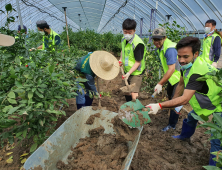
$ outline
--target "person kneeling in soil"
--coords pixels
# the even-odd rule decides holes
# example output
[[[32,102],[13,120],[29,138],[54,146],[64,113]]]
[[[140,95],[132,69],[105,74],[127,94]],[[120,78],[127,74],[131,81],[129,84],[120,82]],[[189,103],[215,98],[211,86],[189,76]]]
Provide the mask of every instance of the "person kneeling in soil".
[[[118,60],[111,54],[105,51],[97,51],[93,52],[89,52],[86,56],[84,56],[78,60],[76,67],[74,69],[78,71],[80,76],[80,77],[85,78],[89,81],[83,83],[85,87],[86,95],[82,87],[78,84],[78,88],[77,92],[78,96],[76,98],[77,109],[79,109],[85,106],[91,106],[94,99],[89,97],[90,90],[94,96],[95,95],[97,94],[101,99],[101,96],[97,91],[94,80],[95,76],[105,80],[111,80],[115,78],[118,75],[119,71],[119,67]]]
[[[132,89],[132,93],[125,96],[127,102],[132,100],[136,100],[137,97],[140,90],[141,85],[142,81],[142,75],[144,74],[145,70],[145,61],[144,61],[146,53],[146,49],[145,45],[143,41],[139,36],[135,34],[136,25],[137,25],[136,21],[128,18],[123,22],[122,27],[124,36],[122,39],[121,43],[122,47],[121,56],[119,61],[119,65],[124,67],[124,70],[125,74],[123,78],[127,79],[128,83],[131,84],[135,84],[134,88]],[[125,86],[125,82],[123,81],[124,82],[124,86]]]
[[[152,38],[153,42],[157,49],[157,53],[159,58],[160,58],[161,62],[164,72],[165,73],[163,77],[157,84],[154,88],[154,91],[157,91],[158,95],[162,90],[162,86],[167,82],[168,82],[167,89],[167,94],[170,101],[172,99],[176,88],[179,82],[181,74],[180,75],[179,67],[179,63],[177,59],[177,52],[175,48],[176,44],[170,40],[166,37],[166,32],[164,28],[155,28],[152,34]],[[162,129],[162,131],[167,131],[172,128],[173,129],[175,129],[175,127],[178,121],[179,115],[180,114],[177,114],[175,110],[170,109],[170,113],[169,122],[167,126]]]
[[[202,117],[207,117],[213,113],[217,113],[221,114],[222,110],[220,102],[222,101],[222,97],[218,95],[222,89],[221,87],[217,86],[215,82],[206,74],[214,70],[218,71],[216,68],[208,63],[202,58],[198,56],[199,54],[201,43],[199,39],[194,37],[186,37],[181,40],[177,44],[176,48],[178,52],[178,60],[181,66],[181,74],[180,81],[176,89],[173,99],[162,103],[150,104],[145,107],[151,107],[151,111],[147,114],[156,114],[160,109],[165,108],[170,108],[175,107],[186,104],[189,102],[193,109],[188,115],[187,119],[184,119],[183,122],[181,134],[177,136],[173,136],[173,138],[182,139],[180,140],[188,139],[194,134],[198,120],[194,119],[191,113],[198,115]],[[210,152],[218,151],[222,149],[219,139],[212,139],[211,142],[211,148]],[[213,165],[217,164],[211,159],[216,156],[211,154],[209,164]],[[202,81],[196,80],[201,77],[206,77],[208,80]]]

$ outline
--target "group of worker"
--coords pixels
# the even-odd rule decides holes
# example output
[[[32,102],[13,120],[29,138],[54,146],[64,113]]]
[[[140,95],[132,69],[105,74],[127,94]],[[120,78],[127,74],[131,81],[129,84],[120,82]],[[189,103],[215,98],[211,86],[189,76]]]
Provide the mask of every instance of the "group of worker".
[[[191,113],[204,117],[207,117],[213,113],[221,114],[222,110],[221,105],[222,97],[218,95],[222,90],[211,78],[204,81],[198,81],[197,78],[204,77],[208,73],[214,70],[217,71],[217,65],[221,51],[221,35],[216,31],[216,20],[209,19],[205,24],[205,33],[203,41],[203,51],[200,56],[201,43],[199,39],[191,36],[182,38],[177,44],[168,39],[164,28],[156,28],[152,33],[152,41],[156,48],[156,53],[160,60],[163,68],[164,74],[162,78],[154,88],[154,91],[161,92],[163,85],[167,83],[167,93],[169,100],[165,102],[161,103],[150,104],[145,107],[151,107],[151,111],[147,114],[155,114],[160,110],[166,108],[173,108],[182,106],[189,102],[193,109],[183,121],[181,134],[173,137],[181,140],[188,139],[194,134],[197,124],[197,120],[192,117]],[[103,51],[90,52],[79,60],[74,68],[79,72],[79,76],[88,80],[84,84],[86,93],[78,83],[78,87],[76,101],[78,110],[83,107],[92,105],[93,99],[90,95],[90,91],[94,95],[101,97],[96,88],[94,78],[99,77],[106,80],[110,80],[116,77],[119,72],[119,67],[123,67],[125,73],[122,77],[127,80],[130,85],[136,83],[131,93],[125,94],[126,102],[137,99],[141,87],[143,75],[145,71],[145,64],[146,46],[141,38],[135,33],[137,24],[135,20],[131,19],[127,19],[122,23],[123,36],[121,43],[122,47],[121,56],[119,61],[110,53]],[[38,29],[43,36],[43,44],[36,49],[43,49],[48,48],[48,39],[52,40],[53,45],[59,45],[61,40],[59,35],[49,27],[46,21],[41,20],[36,23]],[[164,132],[170,129],[175,129],[179,116],[178,111],[171,109],[168,125],[161,130]],[[214,138],[211,142],[211,148],[210,152],[218,151],[222,149],[220,145],[220,140]],[[217,165],[213,159],[215,156],[211,154],[210,157],[209,165]],[[29,50],[35,50],[35,48]]]

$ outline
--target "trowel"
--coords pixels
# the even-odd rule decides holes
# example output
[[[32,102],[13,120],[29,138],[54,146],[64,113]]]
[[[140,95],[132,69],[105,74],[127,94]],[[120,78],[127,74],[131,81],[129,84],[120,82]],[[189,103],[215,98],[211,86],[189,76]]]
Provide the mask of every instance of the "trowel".
[[[121,91],[125,93],[131,93],[133,88],[134,88],[135,84],[134,82],[132,85],[129,85],[127,79],[124,79],[125,81],[126,86],[120,88]],[[120,67],[122,74],[122,79],[125,74],[123,68],[123,66]]]
[[[123,104],[120,108],[118,115],[121,120],[125,123],[131,127],[140,127],[146,124],[151,122],[150,118],[148,114],[148,113],[150,110],[150,108],[145,108],[142,104],[137,98],[135,101],[131,101]]]

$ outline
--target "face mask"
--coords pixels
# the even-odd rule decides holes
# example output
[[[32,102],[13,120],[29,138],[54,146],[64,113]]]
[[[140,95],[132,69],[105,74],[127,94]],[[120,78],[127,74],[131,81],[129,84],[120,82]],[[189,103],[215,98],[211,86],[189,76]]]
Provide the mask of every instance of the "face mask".
[[[211,31],[211,27],[205,27],[205,33],[207,34]]]
[[[193,64],[192,62],[191,62],[187,64],[182,66],[180,64],[180,68],[183,70],[185,70],[191,67]]]
[[[44,35],[46,34],[42,31],[40,31],[38,32],[42,35]]]
[[[128,41],[132,39],[133,37],[133,35],[131,34],[124,34],[124,38]]]

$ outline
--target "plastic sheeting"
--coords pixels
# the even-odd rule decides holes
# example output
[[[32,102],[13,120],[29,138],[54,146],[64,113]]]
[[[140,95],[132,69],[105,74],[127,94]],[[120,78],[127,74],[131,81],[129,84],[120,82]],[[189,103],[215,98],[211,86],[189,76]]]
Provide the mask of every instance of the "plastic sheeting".
[[[139,27],[140,19],[143,18],[143,34],[147,34],[150,27],[150,18],[151,10],[156,8],[156,0],[19,0],[23,23],[30,29],[36,29],[35,21],[42,19],[47,21],[54,30],[60,33],[65,25],[64,12],[62,7],[67,7],[67,11],[68,25],[75,31],[82,29],[91,29],[101,33],[110,31],[114,33],[122,33],[122,22],[127,18],[132,18],[136,20],[138,25],[137,32],[139,35]],[[197,33],[202,32],[207,19],[215,19],[217,22],[217,28],[222,28],[222,0],[158,0],[158,8],[156,16],[156,28],[158,24],[166,22],[166,15],[172,15],[169,22],[177,21],[178,24],[185,27],[187,31],[191,31]],[[16,10],[16,0],[1,0],[0,6],[3,11],[6,3],[11,3]],[[6,14],[1,14],[0,18],[2,26],[6,21]],[[11,29],[16,29],[19,21],[16,17],[16,22],[10,25]],[[18,16],[18,12],[12,12],[9,16]]]

